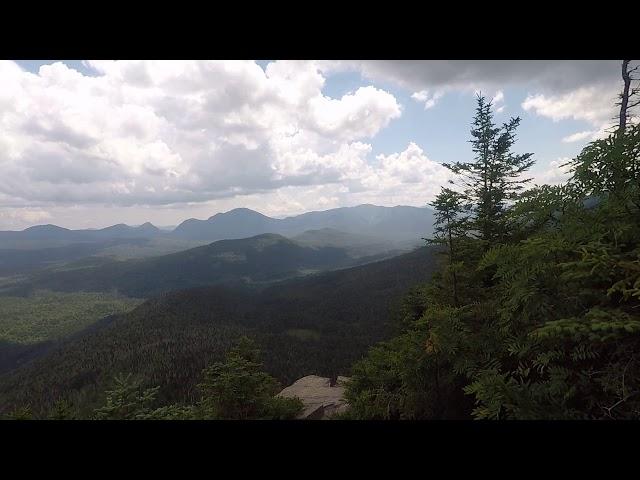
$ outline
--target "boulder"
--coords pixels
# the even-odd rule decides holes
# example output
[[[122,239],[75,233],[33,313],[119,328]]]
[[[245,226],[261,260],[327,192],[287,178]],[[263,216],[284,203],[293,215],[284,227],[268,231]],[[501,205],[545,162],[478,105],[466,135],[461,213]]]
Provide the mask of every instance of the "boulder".
[[[328,419],[334,415],[343,412],[347,409],[348,405],[344,398],[345,384],[349,378],[338,376],[334,386],[329,378],[322,377],[314,375],[309,375],[298,380],[291,385],[282,390],[278,395],[284,397],[297,397],[304,403],[304,411],[296,418],[310,420],[319,420]]]

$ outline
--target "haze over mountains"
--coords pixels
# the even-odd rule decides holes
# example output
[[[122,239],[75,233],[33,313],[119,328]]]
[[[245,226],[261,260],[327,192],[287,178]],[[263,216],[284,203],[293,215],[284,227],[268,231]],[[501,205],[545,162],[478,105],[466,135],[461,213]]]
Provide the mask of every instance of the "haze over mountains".
[[[432,211],[426,208],[362,206],[307,213],[283,219],[272,218],[245,208],[240,208],[214,215],[207,220],[188,219],[170,232],[164,232],[149,223],[134,227],[120,224],[97,230],[72,230],[52,225],[39,225],[17,232],[0,232],[0,278],[0,294],[26,294],[41,289],[59,291],[117,291],[130,296],[144,297],[172,290],[211,285],[240,283],[254,285],[337,268],[344,268],[390,257],[415,248],[432,230]]]
[[[206,220],[188,219],[171,231],[163,231],[149,223],[136,227],[120,224],[100,229],[71,230],[53,225],[40,225],[31,227],[21,231],[0,231],[0,244],[12,240],[49,241],[71,241],[75,242],[109,240],[127,238],[148,238],[163,237],[187,240],[205,240],[210,241],[249,237],[265,233],[272,233],[288,236],[298,235],[308,230],[331,228],[344,232],[370,236],[391,241],[405,241],[418,239],[430,233],[433,220],[431,209],[406,206],[386,207],[370,205],[339,208],[323,211],[315,211],[281,219],[273,218],[246,208],[239,208],[223,213],[218,213]]]
[[[133,297],[146,297],[174,290],[219,284],[244,285],[254,285],[319,271],[351,266],[355,262],[343,249],[332,247],[315,247],[303,246],[278,234],[265,234],[243,239],[223,240],[172,254],[125,261],[108,261],[92,265],[86,262],[72,263],[60,269],[50,269],[37,274],[27,282],[30,288],[69,292],[78,291],[117,291]]]
[[[162,231],[148,222],[140,226],[134,227],[123,224],[119,224],[100,229],[94,229],[72,230],[50,224],[33,226],[21,231],[0,231],[0,240],[46,240],[91,241],[108,240],[122,238],[148,238],[159,234]]]
[[[388,256],[409,250],[421,244],[421,238],[431,234],[433,218],[431,209],[404,206],[382,207],[371,205],[324,210],[281,219],[272,218],[246,208],[240,208],[214,215],[206,220],[189,219],[171,230],[163,230],[148,222],[138,226],[119,224],[100,229],[73,230],[53,225],[37,225],[21,231],[0,231],[0,277],[22,274],[49,267],[58,267],[67,263],[90,257],[95,258],[123,260],[168,255],[221,240],[240,239],[265,234],[276,234],[290,238],[301,246],[317,248],[332,247],[344,249],[352,259],[384,254]]]
[[[241,208],[217,214],[206,220],[189,219],[178,226],[171,234],[180,238],[216,240],[226,238],[241,238],[266,233],[276,233],[287,236],[300,234],[308,230],[331,228],[345,232],[371,236],[394,241],[418,240],[431,232],[431,227],[433,220],[432,211],[426,208],[411,207],[407,206],[383,207],[371,205],[361,205],[354,207],[337,208],[325,211],[309,212],[296,216],[279,219],[268,217],[252,210]]]

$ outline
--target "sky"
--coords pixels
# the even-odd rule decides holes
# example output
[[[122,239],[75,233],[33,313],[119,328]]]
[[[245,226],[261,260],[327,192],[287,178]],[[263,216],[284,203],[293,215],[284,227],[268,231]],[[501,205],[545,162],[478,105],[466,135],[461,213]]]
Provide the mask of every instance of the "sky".
[[[621,89],[620,61],[443,61],[325,61],[108,61],[31,60],[0,62],[0,230],[18,230],[46,222],[69,228],[99,228],[118,223],[137,225],[149,221],[159,226],[176,225],[188,218],[205,218],[242,206],[275,217],[361,204],[425,206],[452,177],[442,162],[471,161],[470,130],[478,91],[494,101],[495,122],[502,123],[517,115],[522,119],[514,149],[518,153],[532,152],[537,163],[530,172],[536,183],[558,183],[568,178],[561,165],[613,124],[616,96]]]

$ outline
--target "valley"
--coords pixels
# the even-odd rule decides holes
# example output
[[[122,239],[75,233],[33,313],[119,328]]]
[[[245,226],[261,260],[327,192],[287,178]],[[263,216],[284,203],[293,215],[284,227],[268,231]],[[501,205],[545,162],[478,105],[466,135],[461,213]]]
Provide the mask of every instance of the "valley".
[[[235,286],[216,286],[176,291],[156,296],[127,313],[111,316],[107,321],[83,334],[59,342],[43,355],[0,377],[0,403],[6,409],[27,401],[35,411],[47,410],[59,398],[65,398],[87,411],[99,401],[101,393],[115,373],[129,372],[138,375],[149,385],[161,384],[160,398],[167,401],[185,402],[193,399],[200,372],[208,364],[219,359],[244,334],[256,340],[262,351],[266,370],[285,384],[307,374],[331,375],[348,373],[351,364],[362,356],[370,346],[392,334],[395,328],[393,319],[402,315],[402,297],[412,287],[427,279],[436,266],[432,250],[424,247],[413,252],[365,265],[280,282],[259,290]]]

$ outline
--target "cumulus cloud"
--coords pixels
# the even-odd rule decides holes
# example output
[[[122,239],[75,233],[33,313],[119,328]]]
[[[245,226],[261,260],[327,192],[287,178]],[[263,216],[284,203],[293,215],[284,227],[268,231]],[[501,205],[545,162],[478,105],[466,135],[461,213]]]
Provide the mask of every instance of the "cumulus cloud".
[[[426,95],[431,91],[439,91],[441,96],[451,91],[478,92],[496,92],[497,97],[505,86],[525,86],[532,92],[522,104],[523,108],[539,115],[557,120],[569,118],[588,121],[599,131],[596,137],[604,134],[614,113],[613,102],[620,89],[620,60],[572,60],[568,61],[550,60],[454,60],[395,60],[385,61],[365,60],[349,61],[323,61],[320,67],[326,71],[359,71],[363,77],[377,81],[392,83],[415,92],[412,97],[417,101],[424,102],[428,109],[433,104]],[[496,99],[496,113],[502,112],[505,106]]]
[[[413,100],[430,110],[447,92],[489,92],[497,114],[505,110],[505,87],[526,85],[530,93],[521,105],[525,111],[557,121],[569,119],[586,121],[591,127],[562,139],[568,143],[601,136],[612,116],[612,100],[619,91],[619,61],[276,61],[262,67],[251,61],[100,61],[83,62],[93,73],[87,76],[60,63],[42,66],[36,74],[25,71],[12,61],[0,62],[0,202],[3,223],[37,221],[73,214],[72,205],[81,204],[83,215],[105,218],[108,206],[145,208],[145,219],[167,224],[165,214],[188,205],[192,213],[237,207],[239,203],[275,216],[315,209],[362,203],[425,205],[451,175],[415,142],[400,152],[376,156],[372,139],[403,114],[391,86],[405,88]],[[358,71],[365,80],[361,87],[339,97],[329,97],[324,90],[328,76],[337,71]],[[537,176],[552,183],[565,174],[552,162],[550,170]],[[132,209],[120,209],[125,218]]]
[[[565,137],[563,141],[570,142],[588,139],[597,139],[606,136],[617,123],[617,107],[614,102],[621,90],[620,67],[620,62],[616,62],[615,68],[607,62],[601,62],[610,72],[610,77],[598,75],[594,77],[585,76],[583,85],[578,85],[567,91],[550,91],[528,95],[522,104],[522,108],[556,121],[570,119],[586,121],[595,129],[590,132],[581,132]]]
[[[436,103],[444,94],[442,91],[440,91],[430,94],[428,90],[421,90],[421,91],[413,93],[411,97],[418,102],[424,104],[424,109],[426,110],[432,108]]]
[[[613,83],[605,87],[601,86],[592,86],[582,87],[568,93],[557,95],[547,95],[543,94],[529,95],[522,104],[523,109],[551,119],[556,122],[565,119],[583,120],[595,127],[600,131],[604,131],[607,127],[612,125],[616,107],[613,102],[619,90],[619,85]]]
[[[281,188],[260,194],[249,194],[242,198],[242,205],[272,216],[285,216],[312,210],[320,210],[369,203],[381,205],[401,205],[424,206],[440,191],[440,186],[446,184],[452,176],[450,172],[438,162],[429,158],[422,148],[411,141],[403,151],[387,155],[381,154],[376,156],[373,162],[368,162],[365,157],[371,150],[370,146],[362,143],[350,146],[351,152],[345,148],[336,158],[338,163],[343,162],[340,172],[340,181],[314,185],[288,185]],[[224,198],[216,202],[216,208],[221,211],[237,207],[237,201],[231,198]],[[203,207],[193,212],[202,212],[201,217],[206,218],[212,209]]]
[[[593,138],[593,136],[599,132],[595,131],[583,131],[581,132],[577,132],[573,134],[567,136],[562,139],[563,142],[568,143],[576,142],[587,139]]]
[[[375,192],[377,199],[382,199],[391,204],[424,205],[435,197],[439,191],[441,185],[445,185],[452,176],[451,172],[439,163],[430,159],[419,145],[411,142],[403,152],[386,155],[378,155],[374,166],[370,168],[363,180],[364,189],[363,200],[371,201],[365,198],[371,192]]]
[[[499,113],[503,112],[505,107],[504,102],[504,94],[502,90],[500,90],[492,97],[491,101],[494,109],[497,113]]]
[[[39,203],[104,203],[118,205],[161,205],[203,201],[269,191],[288,186],[308,186],[355,177],[371,147],[366,143],[402,113],[394,95],[370,85],[336,99],[322,94],[325,78],[315,61],[281,61],[269,63],[265,70],[252,61],[85,61],[96,75],[86,76],[62,63],[41,66],[37,74],[24,71],[12,61],[0,62],[0,169],[0,193],[16,202]]]

